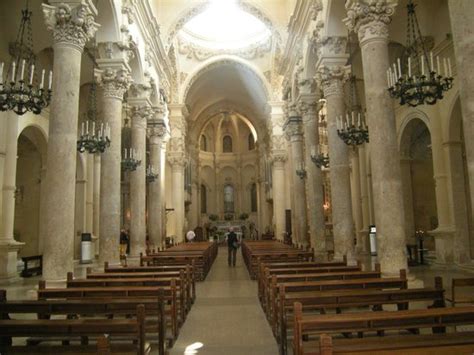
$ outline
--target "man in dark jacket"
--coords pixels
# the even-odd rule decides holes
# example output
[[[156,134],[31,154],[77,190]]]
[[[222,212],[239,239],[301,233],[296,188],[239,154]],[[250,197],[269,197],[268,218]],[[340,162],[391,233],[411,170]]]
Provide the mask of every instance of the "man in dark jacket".
[[[230,228],[229,231],[227,238],[228,250],[228,266],[232,266],[231,265],[235,267],[236,263],[236,253],[239,246],[239,242],[236,233],[234,233],[232,228]]]

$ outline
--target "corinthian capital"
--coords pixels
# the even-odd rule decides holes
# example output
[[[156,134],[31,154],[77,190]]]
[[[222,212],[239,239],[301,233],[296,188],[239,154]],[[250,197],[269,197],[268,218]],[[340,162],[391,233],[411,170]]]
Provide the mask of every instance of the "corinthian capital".
[[[132,128],[145,129],[146,129],[147,124],[147,120],[153,112],[149,106],[132,106]]]
[[[388,26],[395,11],[398,0],[346,0],[347,17],[344,21],[347,27],[357,33],[361,44],[371,39],[379,39],[388,40]]]
[[[345,66],[326,66],[324,65],[319,67],[316,76],[319,85],[323,90],[325,98],[333,95],[343,95],[343,87],[344,81],[349,78],[349,67]]]
[[[46,4],[42,4],[43,13],[46,25],[53,35],[54,44],[66,45],[75,48],[81,52],[89,39],[93,38],[100,25],[94,21],[97,11],[91,3],[84,0],[74,7],[66,3],[60,3],[55,6]]]
[[[95,75],[96,79],[103,89],[103,93],[104,97],[115,98],[122,100],[125,93],[128,89],[132,81],[129,70],[126,68],[117,68],[109,67],[102,70],[96,70]]]
[[[148,134],[150,138],[150,143],[153,143],[155,138],[156,139],[161,140],[167,133],[167,128],[165,123],[164,120],[151,120],[153,121],[148,121],[148,126],[147,128]],[[156,141],[156,144],[158,144],[158,141]]]
[[[312,99],[307,98],[309,99],[301,98],[298,102],[298,110],[301,114],[303,116],[303,120],[305,120],[305,118],[310,119],[314,119],[314,116],[316,116],[320,107],[318,102],[316,99],[316,95],[312,95]]]

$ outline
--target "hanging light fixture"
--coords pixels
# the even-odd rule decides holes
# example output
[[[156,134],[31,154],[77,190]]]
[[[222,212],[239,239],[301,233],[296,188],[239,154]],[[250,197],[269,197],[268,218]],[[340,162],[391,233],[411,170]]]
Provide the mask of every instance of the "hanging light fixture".
[[[36,86],[35,79],[35,63],[36,57],[33,51],[32,28],[31,21],[32,13],[29,9],[27,0],[25,9],[21,11],[22,13],[21,21],[16,40],[11,49],[11,62],[4,77],[4,62],[0,63],[0,111],[13,111],[18,115],[22,115],[29,111],[35,114],[40,114],[44,108],[50,104],[52,83],[52,71],[49,72],[49,81],[47,90],[45,86],[45,69],[42,70],[41,81],[39,87]]]
[[[329,168],[329,156],[327,153],[327,134],[326,111],[326,99],[320,99],[321,108],[318,114],[318,123],[319,146],[312,146],[310,153],[311,160],[319,169],[325,168]],[[322,152],[326,150],[326,153]]]
[[[439,56],[433,56],[432,52],[428,55],[418,22],[413,1],[409,0],[407,6],[408,19],[407,22],[407,45],[405,58],[399,59],[387,71],[388,90],[391,96],[400,100],[400,105],[408,105],[414,107],[424,104],[434,105],[439,100],[443,98],[443,92],[452,88],[453,81],[450,58],[443,58],[441,68],[441,61]],[[406,71],[402,74],[402,68]],[[442,68],[444,72],[442,76]]]
[[[159,174],[160,173],[155,172],[154,168],[150,165],[147,167],[146,174],[146,180],[148,183],[152,183],[153,182],[158,178]]]
[[[121,162],[121,166],[123,170],[128,171],[135,171],[137,168],[141,163],[140,157],[138,153],[135,149],[130,148],[128,149],[124,149],[124,155]]]
[[[358,94],[357,85],[357,78],[354,73],[353,60],[356,50],[355,41],[353,41],[350,32],[348,36],[349,41],[348,46],[350,53],[349,61],[351,70],[351,75],[349,81],[349,96],[348,94],[349,101],[346,106],[351,110],[344,115],[338,116],[336,121],[337,125],[337,132],[339,137],[343,140],[345,144],[355,147],[369,141],[368,127],[367,127],[364,113],[362,110],[361,102]]]
[[[109,147],[111,142],[110,137],[110,128],[109,124],[97,123],[97,84],[94,79],[93,80],[90,89],[88,99],[86,118],[82,123],[81,128],[81,134],[77,142],[77,150],[81,153],[86,151],[91,154],[98,153],[103,153]],[[93,78],[94,78],[94,69],[97,67],[94,55],[86,48],[85,52],[87,53],[92,62]]]

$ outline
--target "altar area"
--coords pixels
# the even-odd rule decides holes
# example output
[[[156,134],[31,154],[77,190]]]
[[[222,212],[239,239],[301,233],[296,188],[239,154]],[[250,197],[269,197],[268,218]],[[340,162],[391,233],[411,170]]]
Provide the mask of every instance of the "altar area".
[[[245,222],[239,221],[216,221],[212,223],[212,227],[215,228],[215,232],[209,238],[210,241],[215,241],[222,242],[226,239],[227,235],[231,228],[236,233],[239,240],[242,240],[242,238],[245,238],[244,231],[245,229],[249,230]]]

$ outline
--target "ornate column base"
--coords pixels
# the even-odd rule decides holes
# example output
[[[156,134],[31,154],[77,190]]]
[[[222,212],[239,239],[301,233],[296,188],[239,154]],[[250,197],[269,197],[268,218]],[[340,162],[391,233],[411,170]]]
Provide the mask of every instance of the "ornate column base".
[[[436,259],[436,263],[445,265],[454,264],[455,260],[454,249],[454,240],[456,231],[453,227],[449,226],[440,226],[434,230],[427,232],[427,233],[435,238]]]
[[[19,278],[17,271],[17,261],[18,251],[23,247],[25,243],[18,242],[14,241],[0,241],[0,283],[9,283],[17,281]]]

